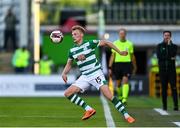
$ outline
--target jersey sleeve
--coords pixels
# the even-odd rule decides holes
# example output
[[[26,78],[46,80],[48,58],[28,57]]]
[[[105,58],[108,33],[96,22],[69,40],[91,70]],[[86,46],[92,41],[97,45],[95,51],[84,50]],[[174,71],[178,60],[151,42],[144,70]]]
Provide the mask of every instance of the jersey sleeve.
[[[69,49],[68,59],[69,59],[73,60],[73,56],[71,51]]]
[[[130,42],[129,51],[132,55],[134,52],[134,48],[132,43],[131,44]]]
[[[100,40],[91,40],[90,43],[90,47],[94,49],[94,48],[98,47]]]
[[[113,53],[115,53],[117,52],[113,49],[111,49],[112,54]]]

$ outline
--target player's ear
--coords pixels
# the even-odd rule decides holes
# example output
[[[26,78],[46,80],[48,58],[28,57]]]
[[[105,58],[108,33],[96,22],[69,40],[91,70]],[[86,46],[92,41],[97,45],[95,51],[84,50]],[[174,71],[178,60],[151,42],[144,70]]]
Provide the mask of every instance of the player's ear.
[[[84,35],[85,34],[81,32],[81,36],[83,37]]]

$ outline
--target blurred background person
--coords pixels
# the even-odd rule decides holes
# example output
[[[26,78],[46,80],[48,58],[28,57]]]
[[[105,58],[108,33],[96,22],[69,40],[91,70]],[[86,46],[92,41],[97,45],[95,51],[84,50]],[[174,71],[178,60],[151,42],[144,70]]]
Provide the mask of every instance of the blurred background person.
[[[52,72],[53,61],[46,55],[44,55],[40,61],[40,75],[50,75]]]
[[[180,55],[177,55],[176,58],[176,72],[179,73],[180,73]]]
[[[29,63],[30,57],[30,53],[26,47],[25,46],[17,49],[16,49],[13,55],[12,60],[12,64],[16,73],[27,73],[28,71],[28,69],[30,62]]]
[[[135,73],[137,69],[136,62],[136,60],[134,54],[134,50],[133,43],[130,41],[126,39],[126,29],[122,28],[119,31],[119,39],[113,42],[115,46],[119,48],[121,50],[125,50],[129,53],[128,54],[127,56],[118,55],[113,49],[109,62],[109,72],[110,76],[112,76],[112,72],[113,70],[113,74],[116,80],[117,88],[116,90],[120,100],[122,100],[123,103],[126,103],[127,101],[128,96],[129,92],[129,79],[132,73],[136,74]]]
[[[159,69],[160,78],[162,90],[162,98],[163,110],[167,110],[167,95],[168,83],[170,83],[172,94],[174,105],[174,110],[177,111],[178,111],[178,98],[177,94],[176,79],[176,68],[175,64],[177,51],[178,46],[174,44],[171,39],[171,31],[164,31],[163,34],[163,41],[157,45],[157,54]]]
[[[159,73],[158,61],[157,56],[155,50],[150,57],[149,64],[150,71],[153,73]]]
[[[11,9],[10,7],[5,17],[5,21],[4,19],[5,23],[4,38],[4,50],[7,51],[9,50],[9,46],[13,46],[12,47],[13,52],[17,47],[16,36],[16,29],[15,31],[16,24],[17,22],[16,17],[12,11],[12,7]]]

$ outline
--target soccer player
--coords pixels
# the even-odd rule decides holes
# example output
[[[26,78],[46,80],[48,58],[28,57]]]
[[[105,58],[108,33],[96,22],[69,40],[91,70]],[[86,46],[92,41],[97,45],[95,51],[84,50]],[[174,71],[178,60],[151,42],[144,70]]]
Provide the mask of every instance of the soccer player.
[[[128,55],[126,56],[120,54],[116,51],[112,49],[112,53],[109,62],[109,67],[108,65],[109,71],[109,75],[112,76],[112,71],[114,74],[114,76],[116,80],[117,88],[116,90],[119,98],[122,102],[122,103],[126,104],[129,92],[129,84],[128,82],[130,77],[133,72],[134,75],[137,69],[135,55],[134,57],[133,43],[130,41],[126,39],[126,30],[122,28],[121,28],[119,32],[119,37],[121,38],[113,42],[113,43],[116,47],[122,51],[125,50],[128,52]],[[132,69],[133,66],[133,71]]]
[[[67,89],[64,94],[71,102],[77,105],[82,107],[85,111],[85,113],[83,117],[82,116],[82,120],[85,120],[89,118],[96,113],[96,110],[94,109],[85,102],[82,98],[77,95],[78,92],[83,92],[88,88],[89,84],[93,85],[94,86],[103,93],[104,96],[113,103],[115,107],[118,111],[122,113],[127,122],[132,123],[136,120],[135,119],[131,117],[125,109],[124,105],[122,103],[118,98],[113,96],[110,91],[107,85],[107,83],[103,73],[102,72],[100,63],[97,60],[95,53],[95,48],[99,46],[107,46],[114,49],[116,51],[120,54],[123,55],[127,55],[127,51],[120,51],[110,42],[102,40],[94,40],[84,41],[83,38],[85,31],[85,29],[81,26],[77,25],[72,27],[72,37],[74,41],[75,45],[69,51],[69,57],[67,61],[67,63],[62,73],[62,77],[65,83],[67,82],[67,73],[70,71],[73,60],[75,60],[80,70],[82,75],[68,88]]]

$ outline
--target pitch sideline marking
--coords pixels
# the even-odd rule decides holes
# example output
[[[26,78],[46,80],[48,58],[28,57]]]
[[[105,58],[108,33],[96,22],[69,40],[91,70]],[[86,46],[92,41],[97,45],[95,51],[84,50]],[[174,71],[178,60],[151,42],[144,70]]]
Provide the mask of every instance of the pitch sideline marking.
[[[168,112],[163,110],[159,108],[155,108],[153,109],[162,115],[170,115]],[[171,122],[178,126],[180,126],[180,122]]]
[[[108,128],[116,127],[114,121],[112,117],[108,103],[104,96],[101,94],[100,98],[102,102],[104,110],[105,120],[106,118],[106,123]]]
[[[178,126],[180,126],[180,122],[172,122]]]
[[[154,108],[154,110],[162,115],[169,115],[169,113],[168,112],[163,110],[159,108]]]

